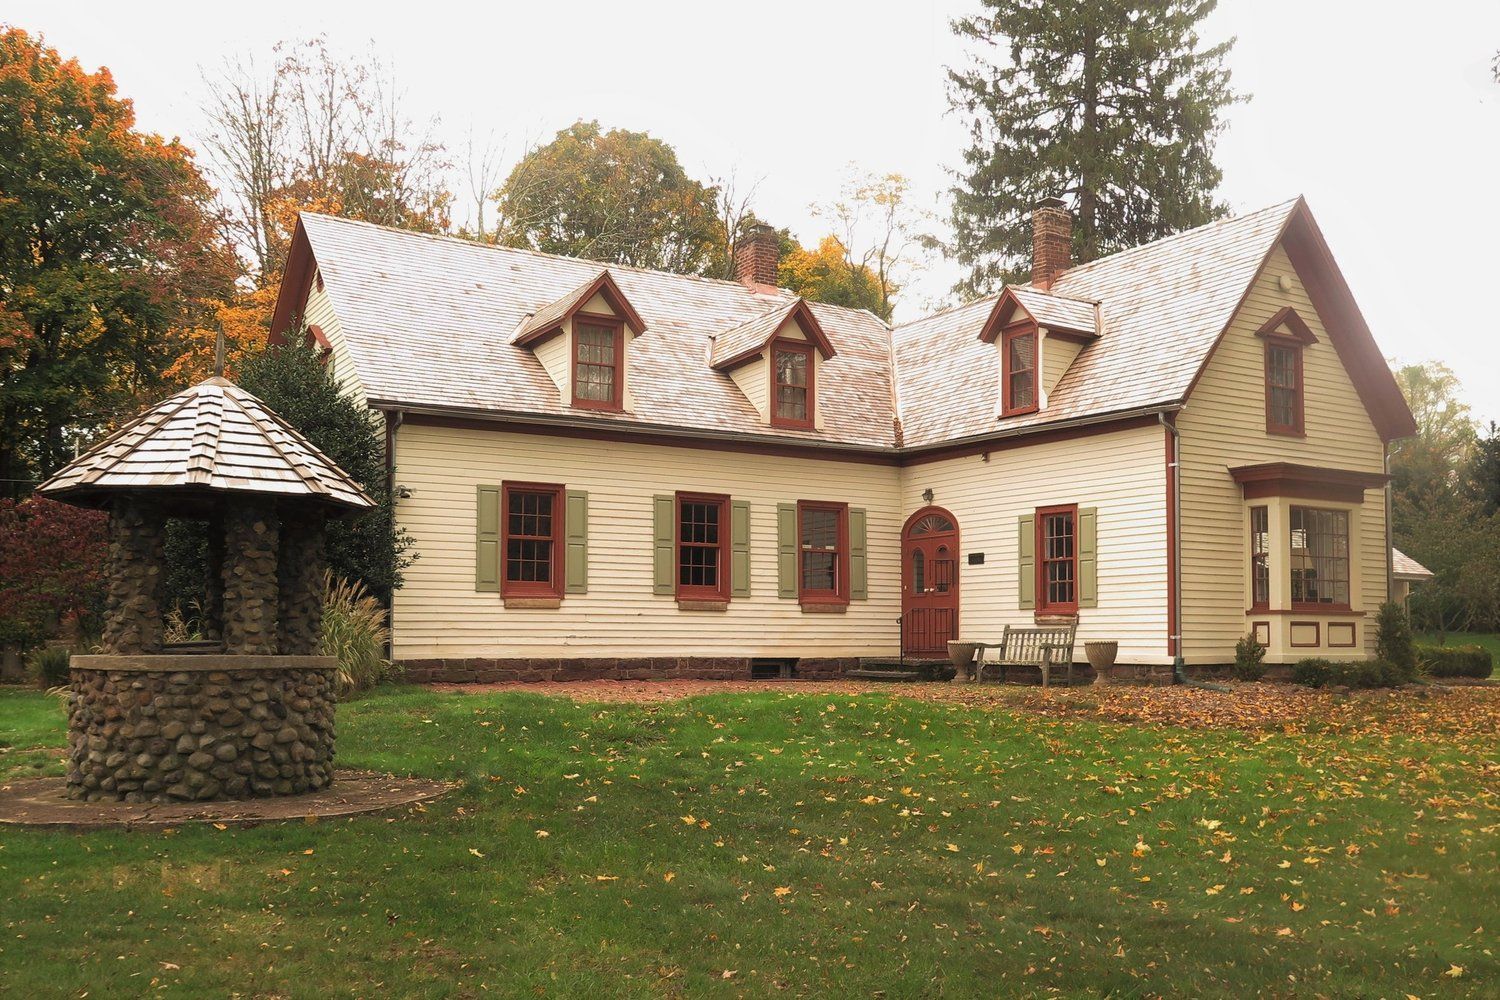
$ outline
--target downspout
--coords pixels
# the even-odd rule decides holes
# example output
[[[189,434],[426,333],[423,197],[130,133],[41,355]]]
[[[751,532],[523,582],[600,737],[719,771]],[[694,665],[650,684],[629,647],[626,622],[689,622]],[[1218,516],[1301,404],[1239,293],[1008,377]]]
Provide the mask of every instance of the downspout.
[[[1173,683],[1226,693],[1230,689],[1225,686],[1194,680],[1186,675],[1183,651],[1182,576],[1181,487],[1181,435],[1175,423],[1175,413],[1160,412],[1157,417],[1170,436],[1171,444],[1171,455],[1168,465],[1168,484],[1171,500],[1168,516],[1172,544],[1169,557],[1171,565],[1171,585],[1168,597],[1173,628],[1169,637],[1175,651],[1173,663]]]
[[[1387,477],[1384,489],[1385,513],[1385,553],[1386,577],[1386,603],[1394,601],[1393,582],[1393,486],[1390,477],[1391,467],[1389,442],[1383,442],[1383,471]]]
[[[403,422],[404,414],[401,409],[383,410],[385,429],[385,467],[387,495],[390,499],[393,523],[396,517],[396,506],[400,499],[396,494],[395,471],[396,467],[395,458],[396,434]],[[394,611],[394,602],[395,588],[393,587],[387,601],[387,629],[389,636],[386,645],[386,659],[394,659],[395,618]]]

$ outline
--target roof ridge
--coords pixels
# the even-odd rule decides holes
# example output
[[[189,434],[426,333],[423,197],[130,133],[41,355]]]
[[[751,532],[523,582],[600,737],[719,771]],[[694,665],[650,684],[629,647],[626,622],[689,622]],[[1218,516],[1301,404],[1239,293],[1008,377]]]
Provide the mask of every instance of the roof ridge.
[[[749,290],[737,280],[717,278],[704,275],[688,274],[601,260],[479,241],[449,233],[426,233],[394,226],[319,212],[303,211],[298,214],[339,223],[387,231],[398,235],[422,238],[430,241],[518,254],[575,263],[594,264],[605,269],[615,269],[650,275],[659,275]],[[797,295],[789,289],[777,289],[789,295]]]
[[[1179,240],[1217,228],[1244,222],[1252,218],[1279,210],[1288,210],[1301,200],[1301,195],[1238,215],[1226,216],[1195,227],[1177,232],[1146,243],[1124,248],[1106,256],[1087,262],[1073,265],[1059,275],[1057,280],[1062,281],[1073,277],[1079,273],[1112,262],[1169,244]]]

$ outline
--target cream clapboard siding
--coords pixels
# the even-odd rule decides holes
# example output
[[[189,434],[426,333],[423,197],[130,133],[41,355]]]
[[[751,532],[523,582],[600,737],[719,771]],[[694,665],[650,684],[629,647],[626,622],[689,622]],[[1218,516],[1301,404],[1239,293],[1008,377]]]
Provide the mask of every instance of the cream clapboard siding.
[[[740,390],[755,408],[762,424],[769,424],[769,363],[763,355],[734,369],[730,373],[731,377]]]
[[[900,495],[897,467],[723,452],[468,429],[442,428],[407,422],[397,434],[399,480],[414,493],[398,505],[399,520],[413,535],[417,556],[395,598],[395,658],[478,657],[744,656],[842,656],[895,654],[898,642]],[[557,483],[589,493],[589,592],[569,595],[558,609],[505,609],[497,593],[475,593],[475,488],[509,480]],[[727,612],[680,611],[672,597],[652,594],[652,496],[679,490],[725,493],[751,504],[752,597],[733,599]],[[842,500],[868,511],[869,599],[852,602],[846,614],[804,614],[796,601],[776,598],[776,505],[800,499]]]
[[[557,385],[560,400],[566,403],[571,400],[571,333],[566,328],[563,333],[552,336],[535,347],[534,354],[552,380]]]
[[[317,325],[328,340],[332,349],[331,357],[335,381],[362,405],[366,400],[364,388],[356,373],[354,363],[348,352],[347,341],[343,334],[341,325],[326,291],[319,287],[319,282],[315,280],[311,284],[304,308],[303,320],[308,326]]]
[[[1052,336],[1044,336],[1041,341],[1042,359],[1041,399],[1045,407],[1046,401],[1082,349],[1082,345],[1074,341]]]
[[[953,513],[960,530],[960,632],[963,637],[996,642],[1005,625],[1034,626],[1034,611],[1018,608],[1017,519],[1041,506],[1072,503],[1098,509],[1098,607],[1081,609],[1079,639],[1119,640],[1121,663],[1167,663],[1164,430],[1154,426],[992,452],[987,462],[979,455],[905,466],[902,477],[902,508],[908,515],[924,506],[923,490],[933,489],[935,504]],[[967,565],[967,553],[985,553],[984,565]]]
[[[1384,448],[1288,257],[1277,247],[1209,361],[1178,422],[1182,435],[1182,531],[1184,655],[1189,662],[1214,663],[1232,659],[1234,642],[1248,631],[1248,533],[1243,495],[1226,470],[1230,467],[1279,461],[1372,472],[1383,472]],[[1320,341],[1304,350],[1305,439],[1266,434],[1264,402],[1264,343],[1254,332],[1282,307],[1293,305]],[[1386,593],[1385,518],[1384,495],[1370,490],[1358,514],[1360,591],[1350,599],[1369,616],[1357,623],[1361,650],[1373,650],[1373,628],[1366,628]],[[1337,652],[1325,650],[1299,650],[1299,656]],[[1291,288],[1283,292],[1277,282],[1285,276]],[[1297,620],[1318,618],[1299,614]]]

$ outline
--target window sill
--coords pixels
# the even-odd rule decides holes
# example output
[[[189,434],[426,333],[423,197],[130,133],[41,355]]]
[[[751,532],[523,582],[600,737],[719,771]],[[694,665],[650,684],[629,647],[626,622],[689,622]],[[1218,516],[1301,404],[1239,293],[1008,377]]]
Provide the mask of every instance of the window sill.
[[[698,611],[721,612],[727,611],[729,607],[729,601],[724,599],[705,599],[677,598],[677,605],[679,610],[690,611]]]
[[[801,601],[800,608],[805,613],[845,614],[848,610],[848,604],[844,602],[816,601]]]
[[[1039,405],[1031,405],[1033,406],[1012,409],[1002,407],[1001,418],[1006,418],[1037,413],[1040,409]]]
[[[1307,435],[1305,429],[1289,428],[1280,428],[1269,426],[1265,429],[1267,434],[1277,436],[1306,439]]]
[[[1357,610],[1346,607],[1328,606],[1306,607],[1296,606],[1290,609],[1252,609],[1246,611],[1246,615],[1286,615],[1336,617],[1365,617],[1367,612],[1363,610]]]
[[[508,609],[555,609],[561,606],[562,598],[553,596],[507,596],[503,598],[503,606]]]
[[[1034,612],[1034,622],[1039,625],[1060,625],[1077,624],[1079,617],[1076,611],[1040,610]]]

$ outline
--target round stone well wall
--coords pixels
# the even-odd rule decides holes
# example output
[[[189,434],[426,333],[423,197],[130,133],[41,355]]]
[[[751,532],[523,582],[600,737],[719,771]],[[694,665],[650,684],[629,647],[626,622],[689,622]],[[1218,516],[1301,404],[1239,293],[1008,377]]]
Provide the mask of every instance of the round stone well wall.
[[[71,797],[91,800],[160,801],[239,799],[298,794],[322,789],[332,781],[334,753],[335,658],[319,656],[170,654],[74,656],[72,660],[69,729],[68,793]]]

